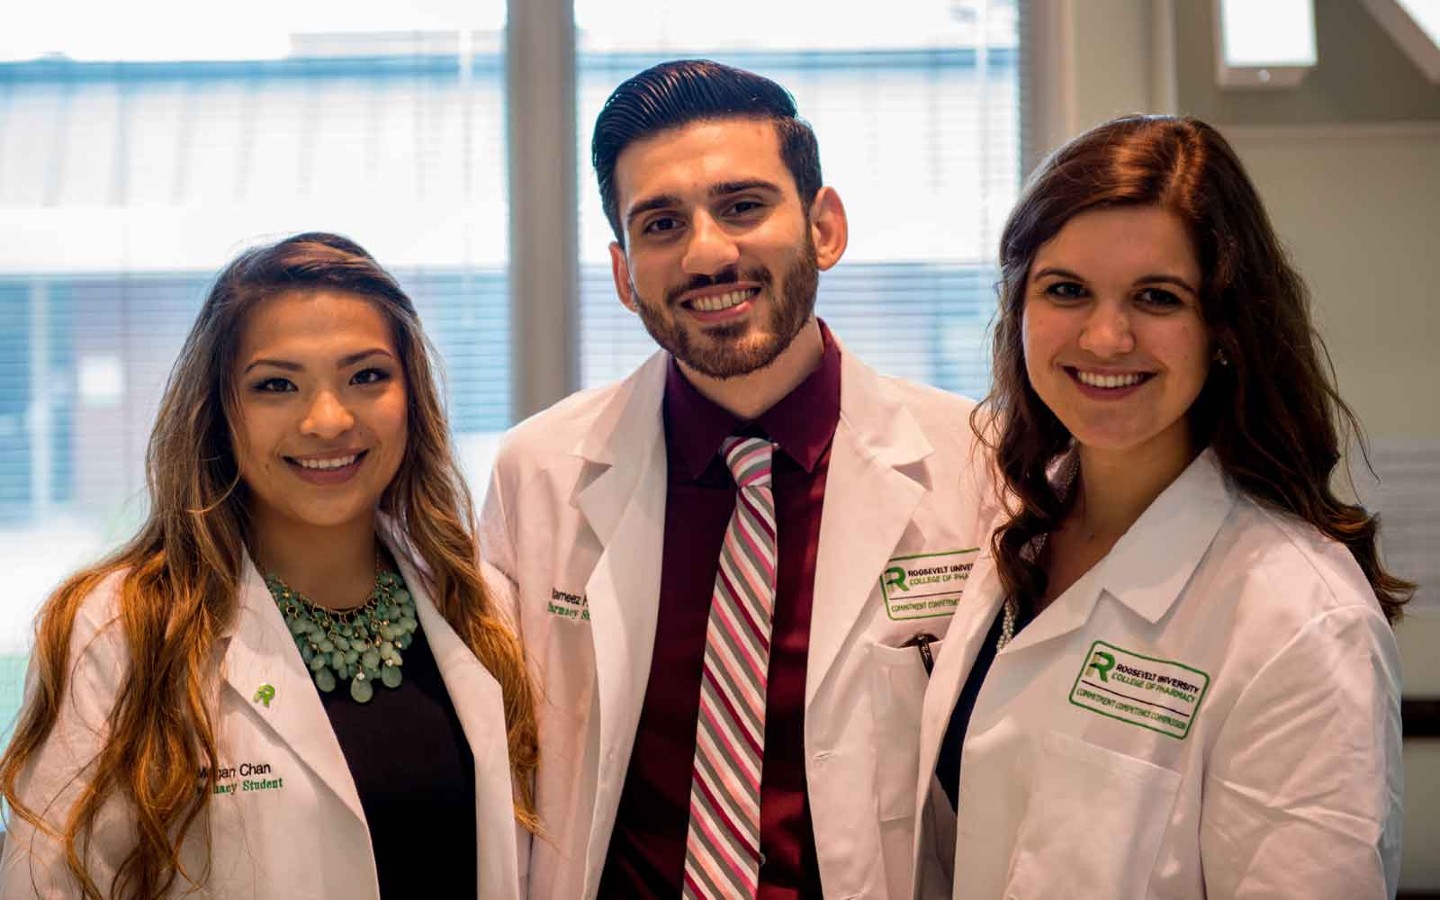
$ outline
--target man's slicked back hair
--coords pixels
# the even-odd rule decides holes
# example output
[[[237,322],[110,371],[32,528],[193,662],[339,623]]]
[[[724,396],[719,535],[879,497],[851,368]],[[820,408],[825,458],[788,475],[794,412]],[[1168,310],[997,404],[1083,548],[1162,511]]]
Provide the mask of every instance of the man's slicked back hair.
[[[782,159],[795,181],[802,207],[808,211],[822,183],[817,141],[811,126],[798,116],[793,96],[776,82],[754,73],[707,60],[675,60],[656,65],[626,80],[609,96],[596,121],[592,142],[592,161],[597,175],[604,211],[621,246],[625,240],[615,176],[616,162],[626,146],[658,133],[695,122],[735,118],[768,119],[775,124]]]

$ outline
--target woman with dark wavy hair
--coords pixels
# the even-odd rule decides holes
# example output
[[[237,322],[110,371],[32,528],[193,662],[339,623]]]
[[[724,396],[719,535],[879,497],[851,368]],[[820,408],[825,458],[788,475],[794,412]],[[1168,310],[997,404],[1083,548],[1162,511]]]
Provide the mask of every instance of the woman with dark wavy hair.
[[[0,870],[0,894],[131,899],[197,893],[220,897],[516,896],[535,816],[531,785],[537,757],[534,705],[520,644],[502,621],[478,559],[472,501],[456,467],[428,348],[412,303],[393,279],[357,244],[312,232],[243,253],[220,274],[198,315],[164,392],[147,453],[150,512],[139,533],[114,555],[65,581],[41,611],[21,720],[0,764],[0,790],[11,808],[10,833]]]
[[[1003,233],[1001,305],[994,350],[994,390],[972,423],[994,450],[1004,512],[970,578],[927,693],[921,770],[933,813],[921,838],[920,895],[963,897],[1369,897],[1395,893],[1398,873],[1400,805],[1399,663],[1390,623],[1414,588],[1384,568],[1376,549],[1377,518],[1336,496],[1329,485],[1354,417],[1338,395],[1301,279],[1289,264],[1252,184],[1231,148],[1213,128],[1189,118],[1129,117],[1102,124],[1057,150],[1034,174]]]

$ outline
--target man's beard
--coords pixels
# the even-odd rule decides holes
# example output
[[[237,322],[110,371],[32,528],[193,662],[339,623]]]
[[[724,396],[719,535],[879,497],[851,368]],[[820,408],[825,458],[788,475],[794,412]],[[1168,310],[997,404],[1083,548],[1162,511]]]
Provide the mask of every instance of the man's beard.
[[[657,308],[642,298],[632,283],[631,287],[642,323],[655,341],[679,361],[703,375],[718,379],[728,379],[748,374],[768,366],[788,347],[813,314],[818,286],[818,269],[816,251],[807,228],[799,259],[784,273],[782,292],[775,292],[775,275],[768,269],[731,269],[713,276],[697,276],[685,285],[669,290],[663,307]],[[751,321],[732,325],[698,326],[699,338],[675,316],[666,314],[677,307],[676,297],[698,288],[738,282],[742,280],[758,282],[771,299],[770,315],[764,324]],[[765,333],[763,340],[741,342],[752,331]]]

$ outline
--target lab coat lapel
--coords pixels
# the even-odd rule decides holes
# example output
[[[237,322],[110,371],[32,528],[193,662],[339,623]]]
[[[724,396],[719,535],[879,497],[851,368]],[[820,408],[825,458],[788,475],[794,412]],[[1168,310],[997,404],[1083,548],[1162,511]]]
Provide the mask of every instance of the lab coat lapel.
[[[477,804],[477,856],[480,897],[512,896],[518,876],[518,862],[513,841],[515,826],[503,698],[500,685],[440,614],[430,597],[426,582],[402,552],[394,553],[405,583],[415,602],[418,620],[427,640],[472,753]]]
[[[940,885],[953,876],[943,864],[940,872],[934,872],[926,860],[933,854],[935,859],[946,858],[946,846],[954,840],[953,816],[939,811],[948,808],[948,798],[940,800],[934,775],[942,742],[961,692],[1003,600],[1003,591],[992,559],[988,552],[977,559],[969,577],[965,594],[954,616],[926,689],[921,717],[915,807],[918,812],[912,850],[914,866],[914,897],[949,896],[949,889]],[[942,822],[946,819],[953,823],[947,827]]]
[[[574,448],[574,454],[586,463],[588,472],[578,481],[575,502],[608,555],[621,518],[633,500],[657,478],[663,495],[665,467],[662,409],[668,355],[662,352],[654,355],[618,389]]]
[[[660,352],[651,358],[614,397],[577,449],[577,453],[600,472],[578,492],[577,505],[604,549],[585,587],[594,642],[599,709],[600,771],[597,783],[594,835],[608,835],[613,820],[648,680],[654,642],[660,587],[667,472],[662,416],[663,393],[668,356]],[[596,841],[590,853],[604,855],[604,841]]]
[[[945,646],[939,654],[925,694],[921,724],[919,780],[916,809],[923,809],[930,785],[929,773],[934,773],[942,740],[966,679],[1003,601],[1003,589],[992,558],[988,552],[977,560],[970,576],[965,595],[946,634]]]
[[[1097,571],[1093,570],[1083,575],[1068,589],[1018,634],[996,657],[1018,653],[1038,644],[1067,635],[1083,627],[1089,619],[1099,599],[1101,592]],[[1106,562],[1102,560],[1097,566],[1105,566]]]
[[[847,353],[842,355],[841,412],[831,451],[822,516],[814,589],[807,673],[806,704],[811,703],[873,594],[879,578],[928,488],[929,474],[922,462],[933,450],[909,411],[889,394],[880,376]]]
[[[226,682],[256,714],[342,802],[363,823],[365,818],[352,777],[315,686],[279,610],[256,567],[246,558],[237,600],[236,621],[228,639],[223,665]],[[268,704],[259,692],[263,685],[272,688]]]

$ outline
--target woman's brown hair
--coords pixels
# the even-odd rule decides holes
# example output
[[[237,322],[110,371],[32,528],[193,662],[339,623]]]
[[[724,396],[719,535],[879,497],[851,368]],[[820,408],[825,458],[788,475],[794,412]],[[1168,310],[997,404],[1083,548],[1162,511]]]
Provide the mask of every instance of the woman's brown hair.
[[[1011,513],[991,537],[1003,588],[1029,610],[1046,593],[1047,575],[1034,554],[1041,538],[1061,526],[1067,504],[1049,478],[1054,464],[1071,449],[1071,434],[1038,397],[1026,375],[1022,330],[1028,272],[1039,249],[1077,215],[1092,209],[1153,205],[1175,214],[1187,227],[1202,273],[1200,309],[1221,365],[1213,365],[1201,394],[1189,410],[1191,435],[1198,447],[1211,446],[1228,477],[1250,496],[1266,506],[1300,518],[1347,547],[1363,571],[1388,619],[1395,620],[1415,586],[1385,570],[1377,550],[1378,519],[1360,506],[1344,503],[1331,491],[1330,478],[1341,457],[1342,437],[1354,436],[1364,449],[1357,419],[1338,394],[1328,354],[1312,324],[1307,289],[1279,243],[1258,194],[1233,150],[1214,128],[1192,118],[1130,116],[1100,124],[1055,151],[1034,172],[1002,233],[1000,307],[994,342],[992,390],[971,421],[991,447]]]
[[[518,821],[532,830],[538,829],[532,786],[538,756],[534,698],[519,640],[501,621],[479,569],[473,499],[455,463],[429,346],[412,303],[394,279],[357,245],[336,235],[308,233],[247,251],[220,272],[199,313],[168,380],[146,453],[149,512],[137,535],[104,561],[69,578],[47,601],[38,619],[32,669],[37,683],[0,765],[0,791],[16,815],[64,844],[70,869],[87,898],[99,898],[101,890],[85,868],[85,847],[103,805],[119,799],[133,812],[138,842],[117,868],[113,897],[153,897],[167,892],[179,880],[203,885],[209,871],[187,872],[181,864],[181,847],[197,825],[202,829],[219,765],[212,708],[220,637],[234,618],[248,535],[246,490],[238,475],[229,424],[237,404],[232,375],[238,338],[245,316],[267,297],[323,289],[360,296],[374,303],[391,325],[407,388],[408,440],[404,460],[380,503],[421,561],[438,611],[501,684]],[[71,668],[69,653],[77,611],[106,577],[122,571],[117,624],[130,658],[98,756],[87,769],[90,779],[61,823],[47,823],[19,797],[16,784],[57,723]],[[198,791],[195,772],[208,773]]]

